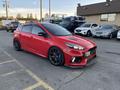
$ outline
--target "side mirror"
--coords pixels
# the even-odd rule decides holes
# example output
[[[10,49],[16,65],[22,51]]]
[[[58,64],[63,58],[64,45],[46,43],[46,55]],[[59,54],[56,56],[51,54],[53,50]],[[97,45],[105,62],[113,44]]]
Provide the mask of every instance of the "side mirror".
[[[47,37],[47,33],[43,32],[39,32],[38,35],[39,36]]]

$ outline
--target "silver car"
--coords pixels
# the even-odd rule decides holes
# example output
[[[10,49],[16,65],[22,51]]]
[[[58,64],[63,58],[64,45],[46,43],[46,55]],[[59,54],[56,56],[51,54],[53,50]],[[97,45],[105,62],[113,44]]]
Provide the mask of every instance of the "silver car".
[[[93,31],[93,37],[97,37],[106,38],[112,39],[111,38],[117,37],[117,35],[119,28],[117,25],[101,25],[99,28]]]
[[[92,36],[92,34],[93,30],[98,28],[99,27],[98,24],[92,23],[86,23],[81,26],[75,29],[74,32],[75,34],[79,34],[88,36]]]
[[[119,39],[120,41],[120,29],[117,34],[117,39]]]

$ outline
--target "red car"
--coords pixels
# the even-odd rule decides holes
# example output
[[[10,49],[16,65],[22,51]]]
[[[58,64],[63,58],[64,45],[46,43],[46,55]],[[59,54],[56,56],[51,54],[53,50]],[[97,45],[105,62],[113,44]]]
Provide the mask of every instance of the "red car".
[[[15,32],[14,33],[14,38],[13,43],[14,47],[17,51],[24,50],[30,52],[31,52],[38,55],[43,57],[48,58],[51,63],[52,64],[56,66],[64,65],[67,66],[85,66],[89,64],[90,62],[94,61],[93,58],[96,57],[96,44],[92,41],[91,41],[79,36],[71,34],[69,31],[64,28],[60,26],[55,24],[45,23],[41,23],[34,21],[36,22],[29,23],[22,26],[19,26]]]

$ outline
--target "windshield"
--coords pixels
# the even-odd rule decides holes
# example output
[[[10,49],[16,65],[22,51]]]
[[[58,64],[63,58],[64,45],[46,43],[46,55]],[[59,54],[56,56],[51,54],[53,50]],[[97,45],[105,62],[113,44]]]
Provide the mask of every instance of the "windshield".
[[[68,30],[56,24],[45,23],[41,24],[51,33],[54,35],[59,36],[67,36],[72,35]]]
[[[109,25],[104,25],[100,26],[101,28],[102,29],[107,29],[105,30],[109,29],[112,29],[113,26]]]
[[[84,24],[80,27],[87,27],[87,28],[91,27],[91,24]]]
[[[11,24],[18,25],[20,23],[16,22],[11,22]]]

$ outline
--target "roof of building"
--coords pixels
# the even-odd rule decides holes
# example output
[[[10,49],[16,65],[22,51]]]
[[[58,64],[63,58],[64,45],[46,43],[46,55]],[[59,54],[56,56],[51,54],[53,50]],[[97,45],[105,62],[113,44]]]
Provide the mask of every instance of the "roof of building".
[[[93,15],[103,14],[112,13],[120,13],[120,1],[118,0],[114,0],[116,1],[106,2],[105,2],[94,4],[83,6],[78,6],[77,9],[77,15],[80,16]]]

